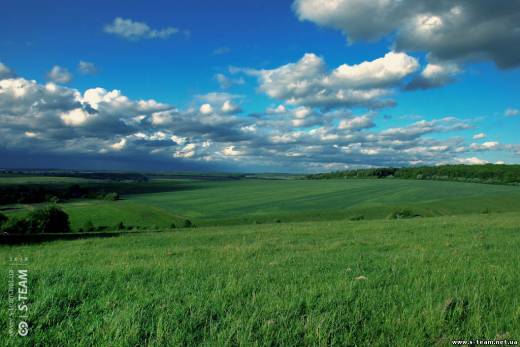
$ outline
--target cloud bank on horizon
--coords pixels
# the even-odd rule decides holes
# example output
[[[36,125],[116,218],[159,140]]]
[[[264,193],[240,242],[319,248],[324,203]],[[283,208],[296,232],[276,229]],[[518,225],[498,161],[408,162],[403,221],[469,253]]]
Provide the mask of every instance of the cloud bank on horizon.
[[[365,45],[390,43],[386,52],[377,57],[335,64],[327,63],[325,56],[308,51],[298,59],[270,67],[238,66],[229,61],[227,69],[207,78],[218,83],[219,88],[204,94],[194,94],[183,108],[157,99],[128,97],[123,91],[100,86],[81,88],[64,85],[77,80],[66,67],[55,64],[47,71],[48,82],[39,82],[13,70],[9,65],[0,62],[0,158],[30,155],[103,161],[107,168],[118,168],[119,162],[132,163],[135,168],[147,168],[149,163],[160,163],[153,167],[282,171],[324,171],[371,166],[435,165],[445,163],[481,164],[489,162],[517,162],[520,157],[520,143],[502,141],[500,132],[490,132],[482,126],[482,117],[459,117],[448,112],[428,118],[403,112],[398,124],[386,113],[399,107],[399,99],[436,91],[454,85],[482,63],[490,62],[497,67],[497,74],[507,74],[520,67],[520,50],[510,49],[520,44],[520,1],[494,3],[487,1],[421,1],[297,0],[291,5],[296,19],[342,31],[353,50],[360,41]],[[175,26],[165,26],[155,29],[147,23],[118,16],[100,29],[104,34],[136,46],[144,39],[166,39],[180,32]],[[518,126],[518,105],[505,104],[490,117],[500,118],[514,128]],[[96,78],[100,74],[97,63],[78,59],[75,64],[80,75]],[[234,50],[221,45],[209,51],[209,56],[230,60]],[[261,97],[268,101],[268,107],[259,107]],[[3,159],[2,166],[9,167],[8,159]]]

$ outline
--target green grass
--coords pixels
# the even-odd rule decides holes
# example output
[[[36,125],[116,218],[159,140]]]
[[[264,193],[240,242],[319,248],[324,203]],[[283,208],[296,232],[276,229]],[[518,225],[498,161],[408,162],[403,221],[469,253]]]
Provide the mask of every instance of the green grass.
[[[9,256],[21,255],[29,258],[30,334],[25,338],[8,338],[6,334],[7,314],[0,315],[0,346],[60,345],[65,346],[159,346],[170,345],[301,346],[305,345],[446,346],[452,339],[501,338],[519,339],[520,335],[520,299],[518,295],[520,259],[520,213],[497,214],[391,220],[314,222],[187,229],[175,232],[135,234],[108,239],[58,241],[34,245],[2,247],[0,253],[5,265]],[[7,284],[4,280],[4,289],[0,291],[0,310],[7,313]],[[230,206],[225,204],[218,208],[225,212]]]
[[[397,210],[408,209],[422,216],[458,215],[471,213],[520,211],[520,187],[437,181],[391,180],[253,180],[246,179],[221,181],[189,180],[163,180],[140,184],[126,183],[112,183],[107,192],[117,188],[122,194],[122,200],[113,202],[87,199],[65,203],[61,205],[70,216],[74,230],[83,226],[90,219],[97,225],[113,226],[122,221],[126,225],[149,227],[168,227],[173,223],[179,224],[185,219],[189,219],[199,226],[247,224],[282,222],[339,220],[362,217],[366,219],[384,219]],[[24,206],[20,211],[7,211],[10,215],[24,214],[24,210],[35,206]]]
[[[13,185],[40,184],[44,184],[48,185],[56,184],[60,185],[65,184],[78,184],[102,182],[100,180],[80,178],[78,177],[70,177],[48,176],[40,176],[18,175],[7,175],[3,174],[5,175],[0,175],[0,186],[2,185],[6,186]]]

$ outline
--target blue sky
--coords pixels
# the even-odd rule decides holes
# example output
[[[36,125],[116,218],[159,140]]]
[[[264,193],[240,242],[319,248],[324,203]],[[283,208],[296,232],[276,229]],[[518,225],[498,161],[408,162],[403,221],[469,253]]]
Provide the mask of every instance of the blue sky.
[[[368,166],[432,165],[442,163],[520,162],[520,146],[517,139],[520,116],[519,79],[520,56],[512,48],[520,44],[520,3],[513,1],[490,8],[487,1],[442,2],[434,6],[427,1],[374,2],[363,4],[355,0],[237,1],[111,1],[107,2],[23,1],[6,3],[0,17],[0,104],[0,124],[3,128],[0,152],[3,167],[34,166],[123,169],[270,171],[322,171]],[[141,106],[139,100],[153,100],[156,105]],[[79,69],[80,61],[90,68]]]

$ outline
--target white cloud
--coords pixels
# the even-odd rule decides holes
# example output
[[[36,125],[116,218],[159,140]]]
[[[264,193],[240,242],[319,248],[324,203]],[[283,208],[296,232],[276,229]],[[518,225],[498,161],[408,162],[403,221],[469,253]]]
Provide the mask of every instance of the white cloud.
[[[221,112],[225,114],[234,114],[240,112],[241,110],[239,106],[231,102],[233,101],[227,100],[222,104],[221,108]]]
[[[357,116],[350,119],[341,120],[338,127],[340,129],[354,130],[358,130],[370,128],[375,126],[375,125],[372,120],[372,117],[368,115],[364,115],[360,116]]]
[[[507,108],[504,114],[506,115],[504,116],[511,117],[518,116],[520,114],[520,110],[517,110],[519,109],[508,107],[510,108]]]
[[[94,63],[89,62],[85,61],[80,61],[78,65],[78,69],[80,72],[81,73],[85,75],[91,74],[95,74],[97,72],[97,68]]]
[[[399,85],[403,79],[414,72],[419,66],[416,59],[403,53],[388,52],[384,57],[354,65],[343,64],[329,73],[323,59],[312,53],[305,54],[299,61],[268,70],[258,70],[244,69],[245,73],[256,76],[259,81],[260,89],[272,98],[284,100],[288,104],[315,107],[323,107],[328,108],[342,106],[366,106],[371,108],[394,105],[391,100],[380,100],[391,93],[390,88]]]
[[[390,128],[382,131],[380,135],[396,138],[394,139],[406,140],[415,139],[427,134],[436,132],[440,133],[461,130],[470,129],[471,125],[464,121],[451,117],[446,117],[444,118],[430,121],[422,120],[405,127],[397,128]]]
[[[192,143],[185,145],[181,150],[176,151],[174,154],[175,157],[184,158],[191,158],[195,156],[196,152],[196,144]]]
[[[174,27],[167,27],[160,29],[153,29],[147,24],[143,22],[134,21],[130,19],[125,19],[117,16],[112,23],[105,26],[103,30],[107,33],[122,37],[129,40],[152,39],[158,38],[165,39],[179,32],[179,29]]]
[[[481,151],[498,150],[500,147],[501,146],[499,142],[497,141],[488,141],[481,144],[473,143],[468,148],[474,151]]]
[[[455,161],[461,164],[478,165],[483,165],[489,163],[488,161],[474,157],[471,157],[467,158],[456,158]]]
[[[163,125],[170,124],[172,121],[172,115],[170,111],[160,111],[158,112],[154,112],[151,117],[152,117],[151,121],[153,125]]]
[[[299,107],[292,111],[295,118],[302,119],[307,117],[312,114],[312,110],[308,107],[303,106]]]
[[[204,104],[202,104],[199,109],[199,112],[205,115],[213,113],[213,108],[210,104],[206,103]]]
[[[265,111],[269,114],[282,114],[287,113],[287,111],[286,107],[282,104],[281,104],[274,108],[269,108]]]
[[[69,82],[72,80],[72,76],[70,72],[65,68],[55,65],[50,71],[47,76],[48,76],[48,78],[57,83],[61,83],[64,84]]]
[[[131,103],[127,96],[122,95],[121,90],[116,90],[108,91],[102,88],[94,88],[88,89],[84,92],[83,96],[80,100],[89,104],[93,109],[98,110],[101,104],[109,105],[112,107],[121,107],[129,106]]]
[[[179,158],[197,162],[242,165],[246,163],[281,170],[327,170],[337,168],[367,166],[398,166],[413,163],[432,165],[441,162],[456,162],[455,157],[467,162],[474,162],[474,154],[487,151],[501,151],[512,156],[520,155],[520,146],[489,141],[480,144],[468,144],[465,136],[448,137],[448,133],[471,129],[473,122],[450,117],[419,121],[399,127],[375,129],[376,113],[353,115],[351,110],[344,108],[325,110],[305,105],[290,107],[282,103],[261,114],[235,116],[222,111],[228,100],[228,110],[238,103],[239,96],[223,93],[212,93],[195,96],[194,107],[184,110],[153,100],[135,100],[124,95],[121,91],[93,87],[84,92],[52,83],[42,84],[21,78],[0,80],[0,147],[27,153],[36,151],[57,155],[65,153],[80,157],[82,155],[95,157],[98,153],[121,152],[116,156],[133,161],[158,160],[168,163]],[[362,92],[367,89],[353,89]]]
[[[222,154],[226,156],[240,156],[244,154],[244,152],[243,151],[237,150],[235,146],[229,146],[227,147],[226,147],[222,150]]]
[[[240,129],[242,132],[251,133],[255,133],[257,130],[257,126],[256,124],[252,124],[250,125],[246,125],[241,127]]]
[[[486,135],[485,133],[477,133],[479,134],[475,134],[473,137],[473,139],[483,139],[487,136]]]
[[[172,135],[171,138],[171,140],[175,142],[176,144],[180,145],[184,145],[186,143],[187,139],[186,137],[181,137],[174,135]]]
[[[24,133],[26,137],[33,138],[37,137],[38,135],[38,134],[32,131],[25,131]]]
[[[61,112],[60,116],[65,125],[72,126],[80,126],[86,123],[90,116],[88,112],[81,108],[77,108],[66,112]]]
[[[120,151],[125,148],[126,144],[127,144],[127,140],[124,138],[121,139],[121,140],[115,143],[110,145],[111,149],[116,151]]]
[[[428,63],[419,76],[416,76],[406,87],[407,90],[425,89],[441,87],[450,83],[454,81],[457,74],[461,72],[460,68],[457,64],[449,62],[438,62],[436,63]]]
[[[484,142],[482,145],[483,148],[490,149],[494,149],[498,147],[499,143],[500,142],[494,141],[487,141],[489,142]]]
[[[330,76],[327,76],[325,84],[332,84],[347,88],[351,87],[356,88],[377,88],[395,84],[400,82],[405,77],[413,73],[419,68],[419,64],[416,59],[402,52],[399,53],[391,51],[386,53],[384,57],[376,59],[372,61],[366,61],[356,65],[350,65],[344,64],[333,70]]]

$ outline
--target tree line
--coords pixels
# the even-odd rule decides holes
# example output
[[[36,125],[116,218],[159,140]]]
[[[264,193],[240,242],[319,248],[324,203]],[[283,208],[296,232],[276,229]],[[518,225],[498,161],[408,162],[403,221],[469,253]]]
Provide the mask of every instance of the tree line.
[[[29,234],[52,233],[65,233],[71,231],[69,217],[63,210],[56,206],[48,206],[48,207],[37,209],[30,212],[27,216],[22,218],[18,217],[9,218],[5,215],[0,213],[0,232],[6,234]]]
[[[520,165],[485,164],[485,165],[461,165],[448,165],[395,168],[372,168],[314,174],[306,176],[307,179],[334,179],[341,178],[345,179],[356,178],[393,178],[427,180],[442,180],[466,182],[496,184],[520,184]]]
[[[110,200],[119,200],[119,193],[115,192],[107,192],[102,189],[87,187],[82,187],[78,184],[74,184],[67,187],[56,186],[32,185],[6,186],[0,188],[0,205],[5,204],[23,203],[23,204],[47,202],[57,203],[64,200],[84,198]]]

